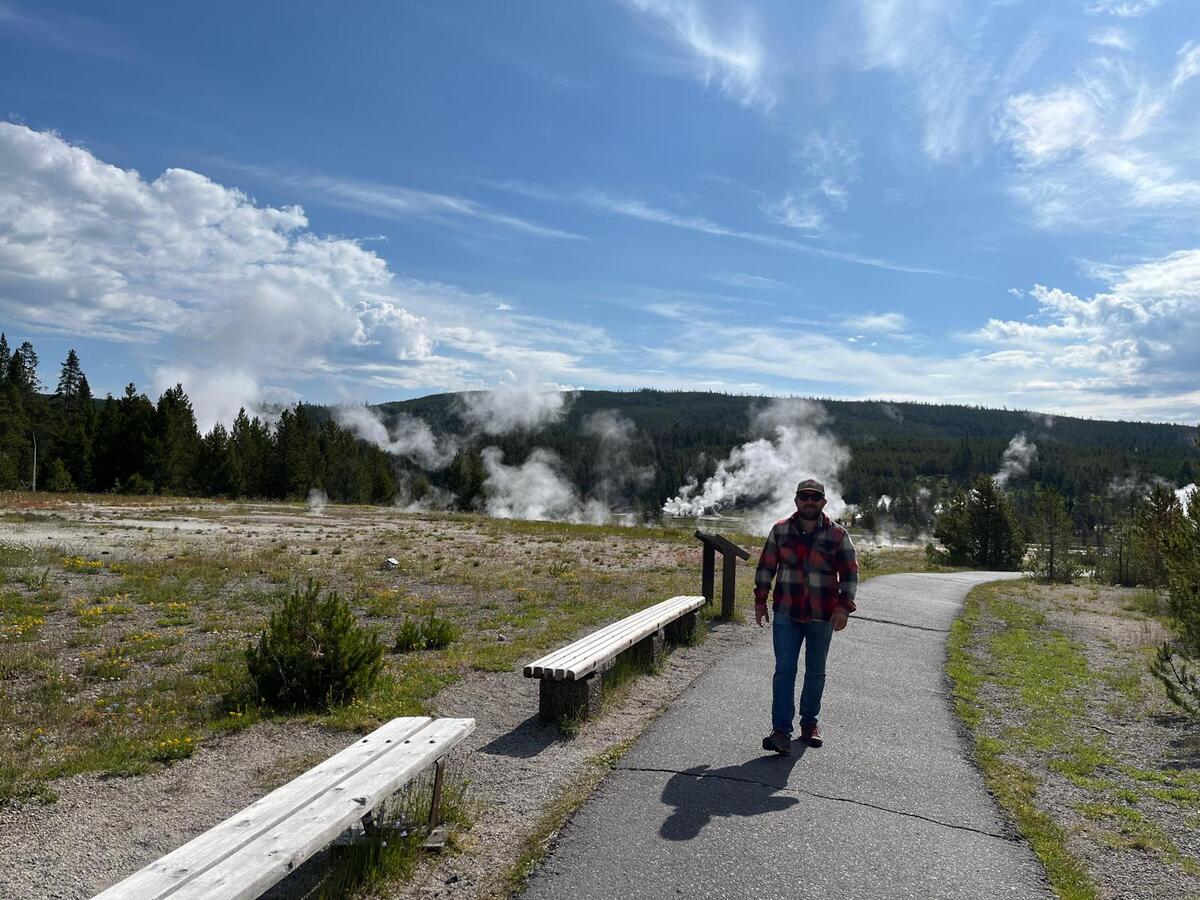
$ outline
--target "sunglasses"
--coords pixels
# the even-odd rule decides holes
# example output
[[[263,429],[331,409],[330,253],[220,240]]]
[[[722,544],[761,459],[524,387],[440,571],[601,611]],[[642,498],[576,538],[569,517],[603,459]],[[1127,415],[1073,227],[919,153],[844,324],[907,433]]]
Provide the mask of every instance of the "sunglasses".
[[[812,493],[800,493],[795,496],[799,501],[809,503],[817,503],[821,502],[825,499],[823,495]]]

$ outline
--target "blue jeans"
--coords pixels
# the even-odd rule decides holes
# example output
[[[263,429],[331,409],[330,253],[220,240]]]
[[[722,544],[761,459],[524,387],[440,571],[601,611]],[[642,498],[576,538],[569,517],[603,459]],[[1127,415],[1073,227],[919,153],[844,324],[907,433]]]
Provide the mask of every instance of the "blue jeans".
[[[793,732],[793,721],[795,714],[795,690],[799,653],[803,643],[805,650],[805,671],[800,700],[801,724],[815,724],[818,720],[825,680],[826,659],[833,631],[831,622],[825,621],[798,622],[776,610],[773,627],[773,643],[775,659],[772,698],[772,717],[773,729],[789,735]]]

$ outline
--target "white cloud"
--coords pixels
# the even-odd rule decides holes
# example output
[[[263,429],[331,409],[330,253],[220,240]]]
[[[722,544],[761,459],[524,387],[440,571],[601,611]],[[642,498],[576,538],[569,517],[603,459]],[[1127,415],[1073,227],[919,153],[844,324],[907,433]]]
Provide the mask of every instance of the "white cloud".
[[[453,195],[429,192],[392,184],[382,184],[316,174],[290,173],[278,169],[258,166],[237,165],[233,168],[319,198],[329,204],[361,213],[391,219],[419,218],[448,223],[468,221],[489,225],[541,238],[573,240],[586,240],[581,235],[543,225],[509,214],[493,210],[474,200]]]
[[[1145,408],[1138,399],[1156,398],[1166,418],[1184,418],[1194,414],[1194,385],[1200,377],[1200,365],[1191,349],[1200,339],[1200,249],[1183,251],[1110,273],[1110,288],[1086,298],[1058,289],[1036,284],[1030,293],[1038,308],[1037,321],[992,320],[975,333],[976,340],[1034,356],[1045,373],[1059,372],[1062,388],[1126,399],[1126,410]]]
[[[905,330],[908,326],[908,319],[901,313],[892,312],[879,314],[868,314],[854,318],[848,323],[854,328],[866,331],[883,332],[899,332]]]
[[[153,180],[108,164],[54,134],[0,122],[0,318],[36,332],[77,335],[138,345],[137,353],[159,389],[182,380],[205,426],[281,394],[276,385],[295,387],[314,376],[349,398],[371,385],[451,390],[492,385],[508,370],[571,382],[596,369],[583,362],[615,353],[617,348],[603,329],[498,310],[499,297],[395,277],[381,257],[352,240],[316,235],[301,207],[261,207],[245,194],[189,170],[169,169]]]
[[[824,216],[819,210],[788,192],[777,202],[764,200],[761,205],[762,211],[771,222],[797,230],[817,233],[823,231],[826,226]]]
[[[699,0],[624,0],[629,8],[653,21],[655,25],[683,54],[669,56],[660,63],[667,68],[703,82],[706,87],[713,87],[745,106],[768,111],[774,106],[777,97],[765,82],[766,54],[755,22],[746,9],[739,10],[735,18],[727,8],[719,18],[716,11]]]
[[[787,286],[786,283],[766,277],[749,273],[731,272],[724,272],[708,276],[713,280],[735,288],[772,289]]]
[[[1112,27],[1091,33],[1088,38],[1090,43],[1107,48],[1127,51],[1132,49],[1132,41],[1128,33],[1120,28]]]
[[[834,210],[845,210],[849,199],[849,186],[858,179],[860,173],[858,148],[854,141],[844,136],[832,134],[826,135],[815,134],[809,136],[799,148],[797,155],[807,175],[814,179],[810,191],[822,197]]]
[[[1171,215],[1190,218],[1195,203],[1200,200],[1200,162],[1194,150],[1193,115],[1181,101],[1181,88],[1200,71],[1200,46],[1190,42],[1181,47],[1171,80],[1144,75],[1147,61],[1103,55],[1078,67],[1074,82],[1043,91],[1021,93],[1009,97],[995,133],[1011,146],[1017,165],[1011,185],[1012,193],[1032,210],[1036,224],[1049,230],[1065,226],[1092,227],[1126,222],[1131,219]]]
[[[1060,89],[1042,95],[1024,94],[1008,98],[1004,131],[1020,154],[1036,163],[1047,161],[1075,149],[1081,148],[1096,140],[1097,111],[1091,99],[1078,89]]]
[[[1160,5],[1161,0],[1094,0],[1087,7],[1087,13],[1101,15],[1110,15],[1123,18],[1140,18]]]
[[[1200,43],[1192,41],[1184,45],[1178,52],[1179,60],[1171,85],[1173,91],[1177,90],[1189,80],[1200,73]]]
[[[951,273],[931,268],[907,265],[889,260],[815,246],[773,235],[736,229],[700,216],[683,215],[656,207],[638,198],[618,197],[607,192],[593,189],[574,192],[560,192],[538,185],[515,181],[488,182],[492,187],[545,201],[575,203],[594,210],[657,224],[761,245],[844,262],[850,264],[901,272],[959,277]]]
[[[1042,52],[1043,42],[1037,32],[1031,33],[1011,51],[1000,44],[985,41],[987,19],[977,16],[978,7],[949,0],[860,0],[858,9],[864,35],[858,61],[864,67],[894,70],[914,92],[923,130],[922,146],[926,156],[939,163],[965,155],[976,155],[987,134],[987,127],[997,97],[1002,97],[1010,83],[1022,74]]]

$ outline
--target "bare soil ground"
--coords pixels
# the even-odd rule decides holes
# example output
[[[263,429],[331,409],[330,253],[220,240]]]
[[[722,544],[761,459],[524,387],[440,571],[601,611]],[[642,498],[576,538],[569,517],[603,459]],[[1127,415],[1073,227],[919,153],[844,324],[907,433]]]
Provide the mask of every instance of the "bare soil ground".
[[[418,713],[474,716],[479,726],[459,764],[468,781],[472,826],[455,838],[456,849],[425,861],[407,884],[389,886],[386,897],[495,897],[508,895],[514,866],[554,805],[588,788],[621,749],[720,653],[750,638],[750,628],[731,623],[716,627],[701,645],[677,649],[659,675],[637,679],[617,692],[603,714],[570,739],[536,720],[537,682],[521,677],[519,664],[591,627],[673,594],[698,592],[699,552],[688,532],[504,522],[472,516],[407,514],[372,508],[220,503],[0,494],[0,859],[0,898],[85,897],[144,865],[349,743],[353,735],[393,716]],[[461,637],[445,650],[388,655],[386,674],[370,696],[325,714],[268,717],[221,701],[238,677],[242,650],[265,621],[274,598],[311,577],[350,600],[359,618],[389,638],[406,617],[435,613],[454,622]],[[393,571],[379,568],[387,556],[401,561]]]

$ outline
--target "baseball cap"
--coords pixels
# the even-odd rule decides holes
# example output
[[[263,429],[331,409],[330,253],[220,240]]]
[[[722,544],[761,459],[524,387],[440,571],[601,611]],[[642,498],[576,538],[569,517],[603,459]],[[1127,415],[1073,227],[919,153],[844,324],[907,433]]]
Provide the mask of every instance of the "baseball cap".
[[[803,492],[820,494],[822,497],[826,494],[822,483],[812,478],[800,481],[795,492],[798,494]]]

